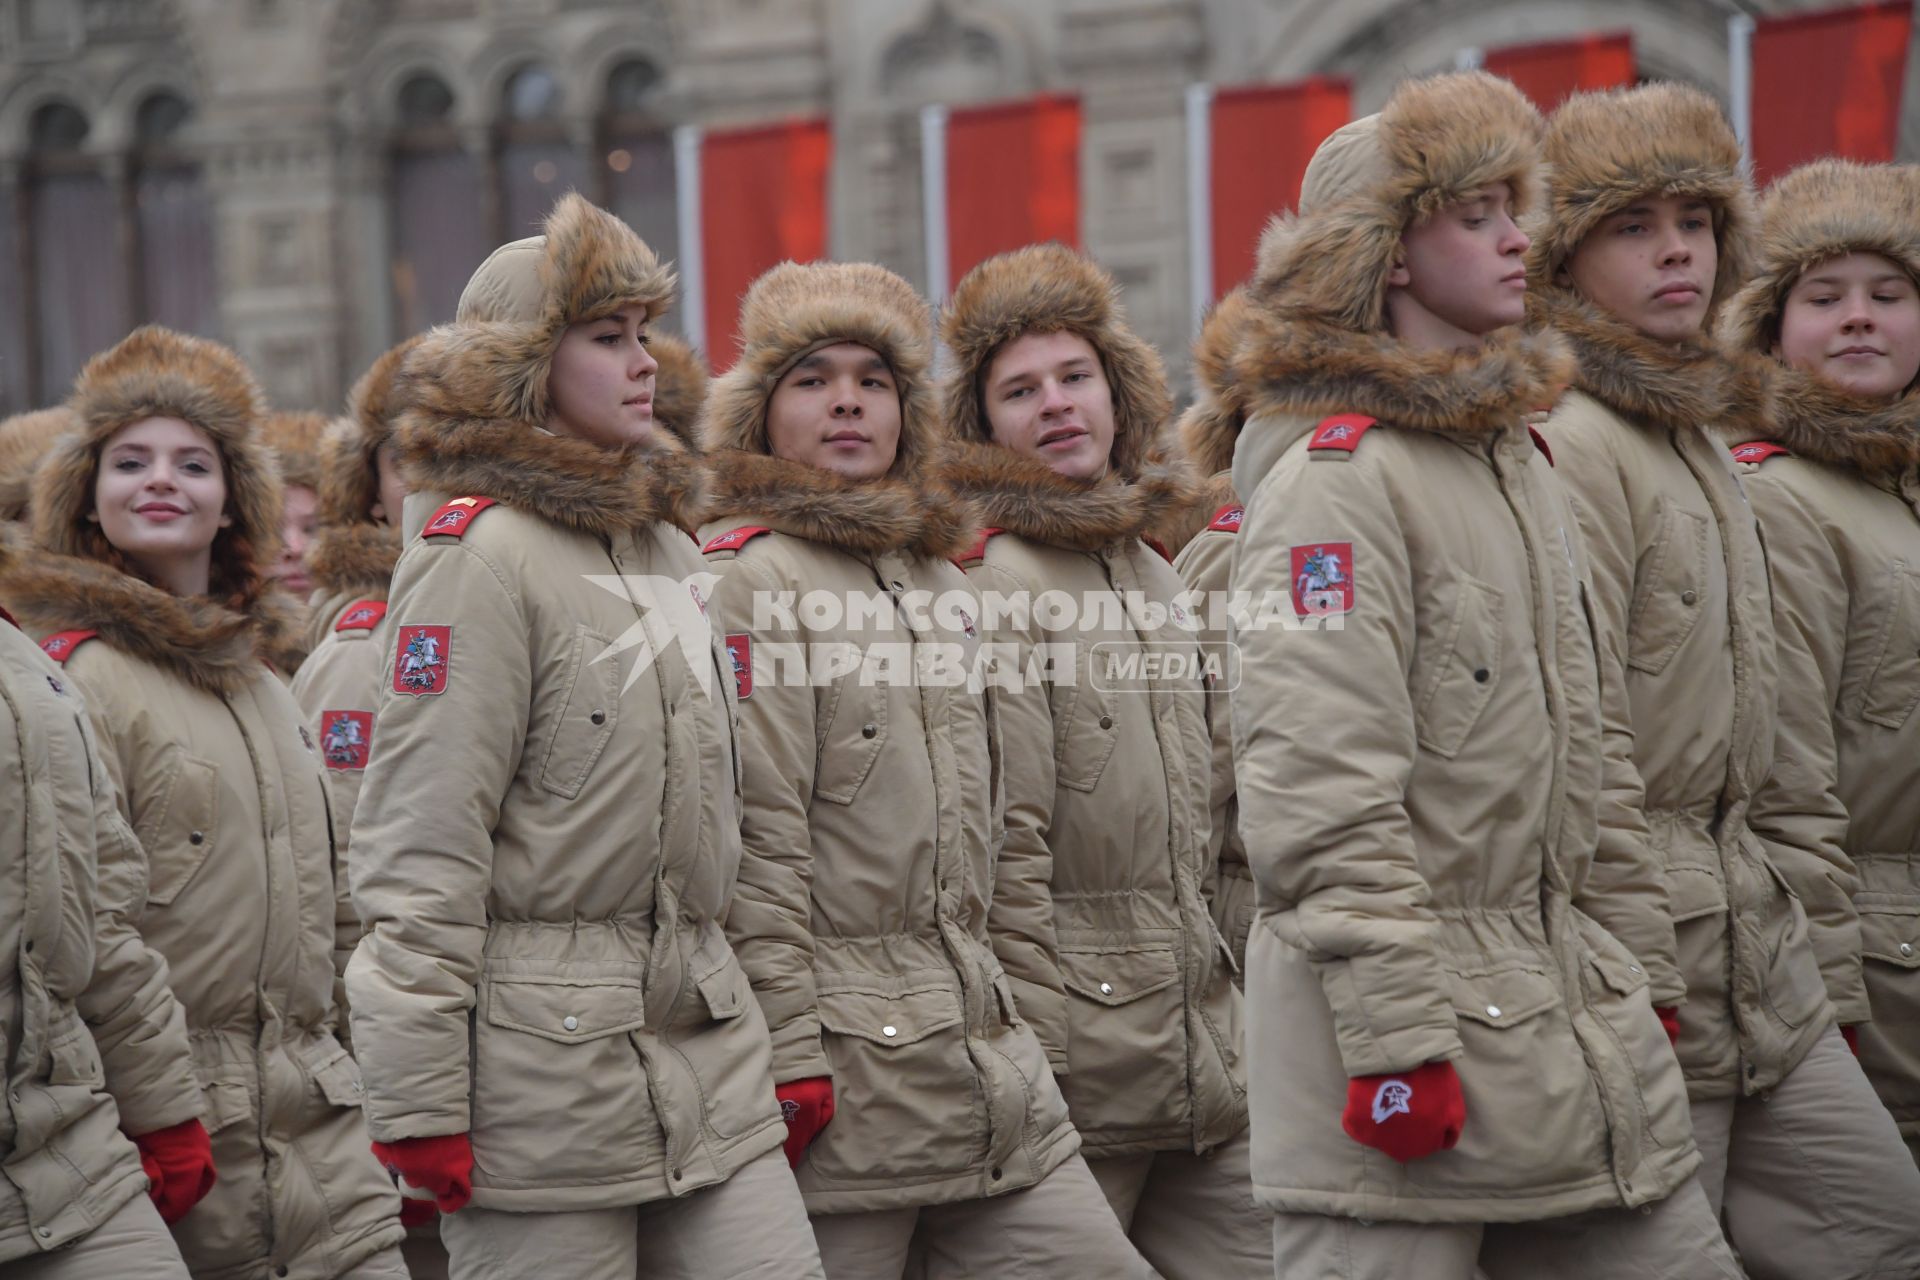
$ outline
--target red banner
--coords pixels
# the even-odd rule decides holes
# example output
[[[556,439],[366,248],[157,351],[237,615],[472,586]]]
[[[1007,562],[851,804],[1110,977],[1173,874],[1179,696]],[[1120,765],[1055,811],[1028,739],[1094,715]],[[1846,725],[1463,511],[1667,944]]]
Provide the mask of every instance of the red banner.
[[[1764,182],[1798,165],[1829,154],[1866,162],[1889,161],[1894,155],[1912,15],[1912,4],[1904,1],[1758,20],[1752,41],[1752,157],[1756,181]]]
[[[1625,31],[1487,50],[1483,66],[1488,72],[1508,78],[1544,112],[1551,112],[1573,93],[1629,86],[1636,82],[1637,71],[1630,32]]]
[[[737,354],[737,325],[741,297],[755,278],[783,260],[810,261],[824,257],[827,247],[827,197],[831,144],[826,120],[807,120],[743,130],[710,132],[702,140],[700,167],[701,228],[707,356],[716,374],[731,366]]]
[[[949,116],[946,137],[947,214],[949,282],[955,283],[977,263],[998,253],[1051,239],[1073,247],[1079,244],[1079,173],[1080,107],[1076,97],[1055,96],[1002,105],[954,110]]]
[[[1320,142],[1351,119],[1350,84],[1345,78],[1322,77],[1282,86],[1253,86],[1221,90],[1214,95],[1211,117],[1211,188],[1214,297],[1220,297],[1252,275],[1260,234],[1273,214],[1295,206],[1308,161]]]

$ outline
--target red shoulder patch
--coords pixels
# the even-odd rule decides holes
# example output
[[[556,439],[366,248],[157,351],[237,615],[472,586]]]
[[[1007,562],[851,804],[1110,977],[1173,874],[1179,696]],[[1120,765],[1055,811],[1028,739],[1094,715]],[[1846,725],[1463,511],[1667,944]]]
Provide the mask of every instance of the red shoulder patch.
[[[463,536],[474,517],[498,501],[491,498],[467,496],[452,499],[436,511],[423,528],[421,536]]]
[[[60,632],[48,636],[41,643],[41,647],[46,654],[56,662],[64,664],[80,645],[98,635],[97,630],[80,629]]]
[[[1339,414],[1323,419],[1318,425],[1308,443],[1308,448],[1315,450],[1336,450],[1351,452],[1356,448],[1365,432],[1377,424],[1377,419],[1363,414]]]
[[[772,532],[769,526],[743,526],[712,538],[701,550],[703,554],[719,551],[736,551],[758,536]]]
[[[1774,442],[1762,440],[1735,445],[1730,452],[1736,462],[1747,463],[1759,463],[1777,455],[1791,456],[1791,451]]]
[[[1244,515],[1244,507],[1239,504],[1227,504],[1216,511],[1206,528],[1210,530],[1235,533],[1240,531]]]
[[[384,618],[388,608],[387,602],[375,599],[357,601],[342,612],[333,629],[337,632],[370,631]]]
[[[1005,531],[998,527],[986,527],[981,530],[977,539],[968,549],[955,559],[954,563],[963,569],[971,564],[977,564],[983,560],[990,540]]]
[[[1550,467],[1554,465],[1554,459],[1549,445],[1543,434],[1535,426],[1529,425],[1528,429],[1531,439],[1540,453],[1544,456]]]

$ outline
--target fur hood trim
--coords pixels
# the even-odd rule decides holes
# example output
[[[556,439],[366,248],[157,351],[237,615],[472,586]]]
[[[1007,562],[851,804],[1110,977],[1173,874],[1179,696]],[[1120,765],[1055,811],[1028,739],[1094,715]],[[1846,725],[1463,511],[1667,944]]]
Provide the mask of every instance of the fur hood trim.
[[[950,559],[962,551],[979,524],[969,506],[944,485],[889,478],[856,482],[810,465],[761,453],[730,449],[713,455],[713,497],[709,519],[759,519],[777,531],[862,556],[891,552]]]
[[[1718,104],[1700,89],[1666,82],[1574,95],[1555,111],[1547,127],[1548,200],[1544,209],[1526,226],[1532,240],[1527,256],[1532,289],[1552,285],[1573,252],[1598,223],[1649,195],[1698,198],[1712,208],[1718,254],[1710,317],[1746,277],[1755,218],[1751,185],[1744,172],[1740,145]]]
[[[1408,225],[1495,182],[1508,183],[1518,211],[1533,209],[1540,196],[1539,149],[1544,125],[1538,111],[1510,82],[1476,70],[1402,82],[1379,113],[1347,124],[1323,141],[1306,170],[1298,212],[1278,215],[1269,224],[1260,243],[1253,290],[1260,303],[1365,334],[1383,329],[1387,276]]]
[[[1894,262],[1920,285],[1920,167],[1879,164],[1867,165],[1832,158],[1813,162],[1784,176],[1770,186],[1761,206],[1761,226],[1753,270],[1722,318],[1722,339],[1733,349],[1765,353],[1777,339],[1786,295],[1805,272],[1819,263],[1854,252],[1873,253]]]
[[[768,455],[767,416],[770,399],[781,378],[800,360],[820,348],[846,341],[869,347],[887,361],[899,392],[902,418],[898,452],[889,478],[912,480],[933,462],[938,452],[932,374],[931,316],[927,305],[909,283],[890,270],[871,263],[780,263],[755,280],[743,299],[740,320],[741,353],[731,368],[711,384],[698,433],[703,450]]]
[[[1245,389],[1249,417],[1270,413],[1316,418],[1347,412],[1366,414],[1396,427],[1471,438],[1495,435],[1554,402],[1573,378],[1574,364],[1566,342],[1555,333],[1502,330],[1477,349],[1468,351],[1416,351],[1385,333],[1360,333],[1332,324],[1255,309],[1235,361],[1235,376]]]
[[[1103,552],[1152,533],[1168,524],[1175,514],[1197,502],[1198,486],[1183,462],[1147,461],[1134,480],[1084,481],[1063,477],[1044,464],[997,445],[961,444],[946,473],[951,483],[976,505],[981,523],[1048,545],[1086,552]]]
[[[1766,388],[1754,382],[1765,377],[1754,362],[1731,358],[1726,350],[1706,336],[1671,343],[1652,338],[1566,288],[1532,290],[1527,298],[1531,324],[1558,332],[1570,343],[1578,365],[1573,385],[1618,412],[1665,426],[1688,426],[1720,430],[1737,430],[1728,420],[1730,413],[1755,413]]]
[[[947,433],[963,442],[990,443],[992,435],[983,401],[983,382],[994,356],[1008,343],[1028,333],[1071,332],[1086,340],[1098,354],[1111,391],[1115,428],[1110,461],[1123,480],[1139,477],[1148,453],[1171,414],[1172,404],[1165,371],[1157,352],[1127,326],[1116,280],[1089,256],[1057,244],[1033,245],[991,258],[971,269],[957,285],[942,322],[942,338],[954,356],[954,366],[943,387],[942,406]]]
[[[1765,420],[1757,432],[1727,433],[1729,446],[1759,437],[1775,441],[1797,456],[1832,465],[1851,468],[1873,478],[1893,477],[1920,463],[1920,391],[1911,391],[1893,402],[1856,397],[1812,375],[1781,364],[1769,364],[1770,382]]]
[[[1197,399],[1180,417],[1176,430],[1180,450],[1203,477],[1230,471],[1235,443],[1246,418],[1245,389],[1236,376],[1235,363],[1240,342],[1249,325],[1252,305],[1244,286],[1227,294],[1208,315],[1193,349]]]
[[[56,406],[12,416],[0,422],[0,524],[27,520],[35,472],[56,439],[74,427],[77,422],[65,406]]]
[[[68,406],[77,424],[52,444],[37,473],[31,500],[35,541],[48,552],[120,564],[97,524],[88,521],[101,449],[119,428],[148,417],[166,416],[184,419],[209,435],[222,459],[231,524],[217,534],[213,544],[210,594],[246,612],[263,593],[279,547],[282,493],[275,457],[258,433],[265,412],[262,394],[240,358],[223,345],[149,324],[88,361],[77,378]]]
[[[264,591],[246,614],[209,599],[180,597],[92,558],[37,551],[28,555],[0,556],[0,595],[29,630],[42,635],[67,629],[94,629],[112,647],[165,668],[194,686],[216,694],[230,694],[258,676],[264,664],[298,651],[298,629],[288,602],[278,590]]]
[[[261,439],[274,453],[283,486],[303,486],[318,493],[322,478],[321,442],[328,426],[328,420],[320,413],[279,411],[268,413],[261,423]]]
[[[664,332],[650,333],[650,351],[657,364],[653,410],[655,422],[690,448],[698,448],[698,427],[711,379],[706,362],[685,340]]]
[[[327,591],[363,595],[386,595],[402,546],[398,526],[367,522],[324,526],[316,533],[307,558],[307,569],[317,587]]]
[[[306,565],[316,584],[327,590],[361,594],[386,593],[400,550],[399,512],[389,512],[387,524],[376,523],[369,512],[379,497],[377,451],[392,439],[398,411],[397,383],[402,366],[422,338],[417,334],[383,353],[358,380],[349,394],[348,414],[330,423],[320,445],[319,514],[321,525],[310,550]]]

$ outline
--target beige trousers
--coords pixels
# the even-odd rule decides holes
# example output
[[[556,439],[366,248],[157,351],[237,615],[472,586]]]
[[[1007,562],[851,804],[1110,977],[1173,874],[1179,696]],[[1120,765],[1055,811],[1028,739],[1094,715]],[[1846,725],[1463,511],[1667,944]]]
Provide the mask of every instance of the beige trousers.
[[[1690,1179],[1665,1200],[1636,1209],[1611,1209],[1529,1223],[1441,1224],[1378,1222],[1314,1215],[1280,1214],[1274,1220],[1274,1275],[1279,1280],[1429,1280],[1599,1280],[1741,1280],[1742,1274],[1717,1226],[1698,1179]]]
[[[1037,1184],[1002,1196],[930,1206],[813,1217],[814,1228],[828,1280],[902,1280],[912,1256],[914,1280],[1157,1280],[1153,1271],[1129,1242],[1083,1158],[1075,1155]]]
[[[799,1192],[781,1150],[775,1149],[741,1169],[728,1181],[678,1199],[608,1209],[559,1213],[518,1213],[468,1208],[442,1218],[441,1235],[448,1249],[452,1280],[743,1280],[825,1280]]]
[[[86,1236],[61,1249],[0,1264],[0,1280],[188,1280],[189,1275],[171,1235],[148,1196],[144,1192],[135,1196]]]
[[[1831,1028],[1771,1092],[1755,1096],[1695,1102],[1692,1108],[1695,1137],[1704,1158],[1700,1179],[1752,1280],[1909,1280],[1920,1275],[1920,1175],[1893,1122],[1836,1028]]]
[[[1134,1245],[1166,1280],[1238,1280],[1242,1277],[1267,1277],[1273,1271],[1271,1215],[1253,1200],[1250,1167],[1250,1135],[1244,1132],[1204,1157],[1181,1151],[1088,1161],[1089,1167]]]

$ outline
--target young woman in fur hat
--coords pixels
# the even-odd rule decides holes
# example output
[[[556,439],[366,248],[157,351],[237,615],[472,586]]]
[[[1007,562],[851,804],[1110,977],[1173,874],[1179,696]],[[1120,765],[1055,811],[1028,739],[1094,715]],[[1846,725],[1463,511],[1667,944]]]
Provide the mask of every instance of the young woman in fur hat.
[[[777,1089],[789,1119],[788,1146],[831,1280],[900,1280],[917,1236],[928,1278],[1035,1273],[1146,1276],[1090,1175],[1038,1038],[1020,1015],[988,939],[1002,768],[988,697],[969,677],[980,655],[979,601],[951,560],[973,536],[973,514],[945,488],[932,381],[931,314],[910,285],[878,265],[786,263],[761,276],[743,300],[741,358],[715,385],[702,430],[715,475],[714,518],[700,531],[709,562],[721,575],[710,609],[735,661],[742,725],[744,862],[728,927],[771,1028]]]
[[[1768,548],[1781,676],[1773,777],[1755,797],[1750,821],[1820,927],[1814,934],[1840,1023],[1912,1152],[1920,1154],[1920,852],[1920,660],[1920,581],[1909,568],[1920,559],[1920,175],[1913,169],[1830,160],[1809,165],[1774,182],[1763,206],[1756,270],[1728,307],[1722,334],[1730,347],[1780,360],[1761,433],[1733,449]],[[1833,795],[1845,821],[1797,802],[1803,794]]]
[[[81,693],[0,608],[0,814],[0,935],[11,940],[0,954],[0,1015],[9,1031],[0,1053],[8,1090],[0,1141],[0,1270],[22,1280],[188,1280],[165,1221],[182,1216],[211,1185],[212,1171],[186,1025],[160,954],[145,944],[133,922],[140,887],[125,854],[128,837]],[[0,523],[0,580],[30,550],[24,532]]]
[[[244,367],[226,347],[148,326],[88,362],[69,402],[79,426],[56,443],[38,470],[33,501],[34,555],[6,567],[0,593],[85,696],[105,766],[131,830],[102,881],[145,880],[144,906],[131,915],[147,945],[163,955],[187,1022],[215,1184],[173,1227],[183,1256],[196,1277],[237,1280],[281,1270],[315,1277],[400,1278],[398,1196],[368,1149],[357,1068],[337,1038],[336,902],[347,886],[334,856],[325,774],[293,700],[264,660],[285,627],[267,571],[279,535],[279,477],[257,434],[262,398]],[[161,1160],[166,1184],[201,1172]]]
[[[963,444],[953,483],[977,506],[988,531],[962,561],[987,600],[989,641],[1004,647],[1010,685],[997,699],[1007,758],[1006,836],[996,891],[994,941],[1024,1015],[1041,1035],[1095,1174],[1132,1240],[1168,1280],[1265,1274],[1272,1268],[1268,1221],[1251,1199],[1240,997],[1203,893],[1215,870],[1208,834],[1211,756],[1205,684],[1194,669],[1200,656],[1177,574],[1143,537],[1194,496],[1186,469],[1147,461],[1171,408],[1159,357],[1125,326],[1113,278],[1084,255],[1052,244],[1001,255],[977,266],[957,286],[942,329],[956,362],[944,394],[945,426]],[[1064,616],[1040,604],[1047,594],[1071,601]],[[1153,655],[1189,661],[1154,670]]]
[[[1281,618],[1239,627],[1241,678],[1232,706],[1241,826],[1259,890],[1246,973],[1256,1196],[1275,1211],[1275,1272],[1361,1280],[1561,1277],[1738,1277],[1698,1181],[1682,1079],[1647,990],[1662,929],[1673,965],[1659,876],[1623,786],[1630,775],[1615,677],[1584,608],[1587,573],[1568,496],[1526,421],[1569,375],[1565,345],[1551,335],[1521,333],[1526,237],[1515,223],[1539,198],[1540,115],[1509,83],[1478,72],[1403,82],[1380,113],[1346,125],[1321,144],[1307,170],[1298,214],[1278,218],[1264,236],[1233,376],[1249,413],[1234,450],[1233,480],[1246,505],[1232,576],[1233,589],[1284,601]]]
[[[705,472],[653,419],[654,371],[646,330],[672,297],[673,277],[626,225],[572,194],[549,214],[544,234],[498,248],[467,283],[455,322],[423,337],[398,374],[395,444],[410,493],[386,619],[392,631],[352,835],[354,902],[368,929],[348,967],[355,1049],[364,1066],[375,1151],[407,1183],[436,1197],[455,1280],[506,1280],[564,1270],[583,1280],[723,1276],[775,1280],[821,1274],[803,1205],[779,1149],[785,1129],[773,1092],[766,1025],[721,926],[740,859],[731,679],[702,611],[701,560],[688,535]]]
[[[1820,963],[1845,964],[1829,932],[1851,924],[1843,890],[1802,903],[1781,870],[1805,854],[1754,830],[1749,812],[1774,763],[1778,668],[1764,548],[1718,429],[1751,410],[1758,395],[1750,378],[1705,332],[1714,309],[1742,283],[1753,214],[1738,143],[1714,101],[1690,87],[1662,84],[1569,99],[1551,119],[1546,142],[1551,186],[1529,257],[1534,319],[1567,335],[1577,360],[1573,386],[1543,427],[1576,503],[1593,566],[1593,603],[1602,634],[1624,665],[1637,784],[1676,928],[1679,968],[1649,964],[1658,1005],[1679,1006],[1676,1041],[1704,1163],[1701,1179],[1751,1273],[1762,1276],[1920,1274],[1920,1178],[1839,1033]],[[1838,823],[1844,816],[1825,789],[1807,789],[1786,800],[1812,823]],[[1851,1258],[1835,1259],[1834,1240],[1851,1239]]]

